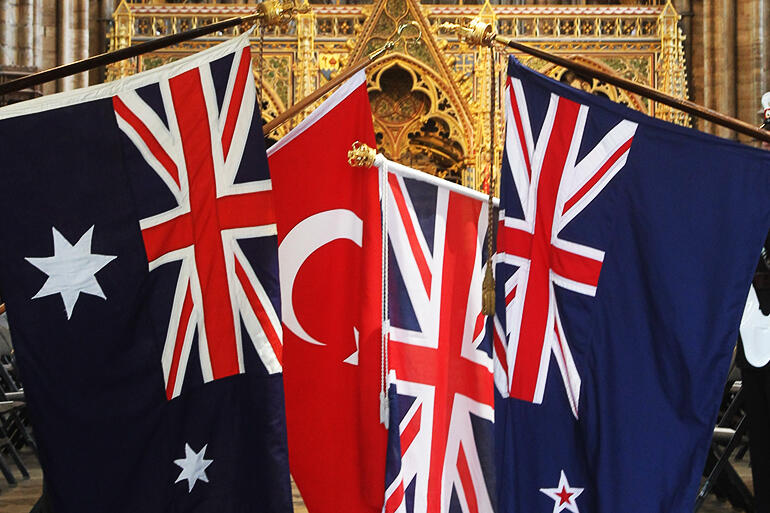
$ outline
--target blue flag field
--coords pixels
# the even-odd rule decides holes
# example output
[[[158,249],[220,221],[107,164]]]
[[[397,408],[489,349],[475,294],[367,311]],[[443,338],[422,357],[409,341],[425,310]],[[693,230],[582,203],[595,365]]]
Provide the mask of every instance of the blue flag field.
[[[291,512],[281,365],[281,337],[276,235],[271,186],[251,65],[247,34],[212,49],[124,80],[13,105],[0,110],[0,141],[3,162],[0,177],[0,293],[8,306],[9,319],[51,505],[55,512]]]
[[[505,94],[506,142],[501,180],[501,212],[498,231],[495,430],[499,513],[569,512],[578,513],[683,513],[692,511],[752,273],[770,223],[770,153],[657,120],[572,88],[530,70],[511,57]]]

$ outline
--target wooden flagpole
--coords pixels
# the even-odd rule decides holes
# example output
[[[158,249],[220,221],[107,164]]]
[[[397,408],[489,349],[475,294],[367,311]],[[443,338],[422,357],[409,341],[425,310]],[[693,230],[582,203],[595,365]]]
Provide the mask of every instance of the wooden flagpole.
[[[723,114],[691,101],[675,97],[658,90],[608,72],[596,69],[575,60],[559,56],[546,51],[517,42],[510,38],[499,35],[494,32],[491,24],[484,22],[477,18],[473,20],[466,26],[447,22],[440,25],[440,29],[455,32],[469,44],[488,46],[498,43],[569,69],[581,75],[599,79],[605,82],[711,122],[762,141],[770,142],[770,132],[756,127],[746,122]]]

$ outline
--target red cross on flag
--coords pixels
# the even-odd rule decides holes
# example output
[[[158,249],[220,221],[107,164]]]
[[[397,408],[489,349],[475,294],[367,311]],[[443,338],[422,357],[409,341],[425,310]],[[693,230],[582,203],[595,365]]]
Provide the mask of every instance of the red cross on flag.
[[[506,111],[506,153],[524,215],[522,220],[501,210],[498,232],[498,261],[519,267],[504,285],[507,334],[497,334],[496,357],[507,379],[507,385],[500,391],[505,395],[537,403],[542,401],[551,353],[555,355],[573,413],[577,418],[580,380],[560,319],[554,286],[591,296],[595,295],[604,256],[602,250],[566,240],[561,235],[562,231],[601,191],[624,166],[638,124],[625,120],[619,122],[579,161],[577,160],[589,108],[552,93],[541,133],[534,139],[523,90],[519,80],[509,77],[505,95]]]
[[[112,99],[119,127],[131,140],[174,198],[172,209],[141,220],[140,224],[150,270],[171,262],[181,262],[162,359],[167,399],[172,399],[181,393],[195,334],[203,381],[207,382],[244,372],[242,325],[268,372],[281,372],[282,330],[278,316],[238,241],[242,239],[276,236],[271,180],[241,181],[236,179],[244,154],[247,138],[242,135],[251,130],[255,109],[256,90],[251,72],[250,49],[247,45],[232,62],[224,98],[217,97],[210,67],[206,64],[160,82],[160,106],[155,109],[149,96],[144,97],[136,90],[124,91]]]
[[[488,223],[487,204],[483,195],[462,187],[451,190],[445,181],[436,179],[428,184],[423,173],[387,161],[384,168],[388,170],[387,201],[387,229],[393,257],[389,262],[390,332],[389,354],[390,384],[392,398],[385,513],[437,513],[449,511],[468,513],[492,513],[493,501],[489,494],[491,468],[486,464],[491,453],[494,412],[492,361],[481,302],[484,271],[485,235]],[[398,446],[398,457],[390,457]]]

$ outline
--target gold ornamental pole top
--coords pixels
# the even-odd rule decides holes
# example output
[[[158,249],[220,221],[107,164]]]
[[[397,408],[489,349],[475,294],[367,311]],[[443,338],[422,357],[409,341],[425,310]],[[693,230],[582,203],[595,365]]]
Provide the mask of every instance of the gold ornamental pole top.
[[[246,30],[259,21],[265,26],[277,26],[287,24],[297,14],[310,12],[310,5],[306,2],[300,4],[297,0],[265,0],[257,5],[257,9],[253,14],[243,17],[241,27]]]
[[[491,47],[495,41],[496,35],[491,24],[483,21],[479,18],[474,18],[469,21],[467,26],[449,22],[445,22],[439,25],[439,30],[456,33],[462,39],[470,45],[478,46],[478,45]]]
[[[373,166],[376,155],[376,149],[369,147],[367,144],[356,141],[352,144],[352,149],[348,151],[348,163],[354,167],[369,167]]]

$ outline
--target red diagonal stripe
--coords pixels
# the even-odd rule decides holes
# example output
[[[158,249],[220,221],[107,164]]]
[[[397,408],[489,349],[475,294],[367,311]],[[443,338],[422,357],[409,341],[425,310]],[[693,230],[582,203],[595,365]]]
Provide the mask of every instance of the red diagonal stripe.
[[[401,453],[404,456],[419,432],[421,423],[422,405],[420,404],[417,410],[408,423],[404,430],[400,435]]]
[[[627,141],[610,157],[590,180],[574,195],[566,202],[563,211],[565,213],[590,191],[593,186],[605,175],[616,161],[627,151],[628,151],[632,143],[633,137]]]
[[[457,466],[458,472],[468,507],[469,513],[478,513],[479,510],[472,479],[463,444],[461,443],[459,448],[459,452],[457,460]]]
[[[388,179],[399,213],[404,225],[412,253],[414,256],[428,297],[430,297],[431,287],[431,274],[429,266],[418,240],[417,234],[412,222],[407,205],[399,184],[397,177],[393,174],[389,174]]]
[[[179,363],[184,342],[188,327],[193,305],[189,284],[189,280],[178,326],[172,360],[166,387],[167,400],[172,399],[176,381],[178,376]]]
[[[508,294],[505,299],[506,306],[511,304],[510,303],[514,300],[516,294],[517,286],[514,286],[510,292]]]
[[[558,326],[554,322],[554,330],[557,340],[559,349],[566,366],[566,357],[564,347],[565,341],[563,341],[559,333]],[[572,396],[573,387],[571,382],[571,378],[568,370],[565,375],[567,382],[567,391],[570,396]],[[577,399],[576,397],[572,399]]]
[[[116,113],[134,129],[144,142],[152,154],[166,170],[178,186],[180,186],[179,173],[176,165],[171,157],[167,153],[144,123],[132,112],[118,96],[113,96],[113,105]]]
[[[500,332],[495,328],[493,340],[494,348],[497,355],[498,360],[502,368],[505,375],[508,376],[507,357],[507,352],[504,345]]]
[[[226,160],[229,152],[236,124],[240,110],[246,84],[249,77],[250,67],[250,47],[246,47],[242,51],[238,69],[228,109],[227,116],[222,135],[222,140],[224,159]]]
[[[473,340],[477,340],[476,339],[481,333],[484,327],[484,323],[486,318],[482,311],[477,317],[474,329]]]
[[[245,292],[249,302],[279,362],[282,362],[282,343],[263,305],[253,288],[238,258],[235,258],[235,272]]]
[[[524,158],[528,175],[531,179],[532,175],[532,171],[526,141],[521,115],[511,78],[508,77],[509,94],[511,99],[512,109],[514,116],[514,120],[520,144]]]
[[[387,500],[385,507],[385,513],[394,513],[398,508],[402,502],[404,497],[404,493],[403,480],[401,480],[398,485],[396,489]]]

